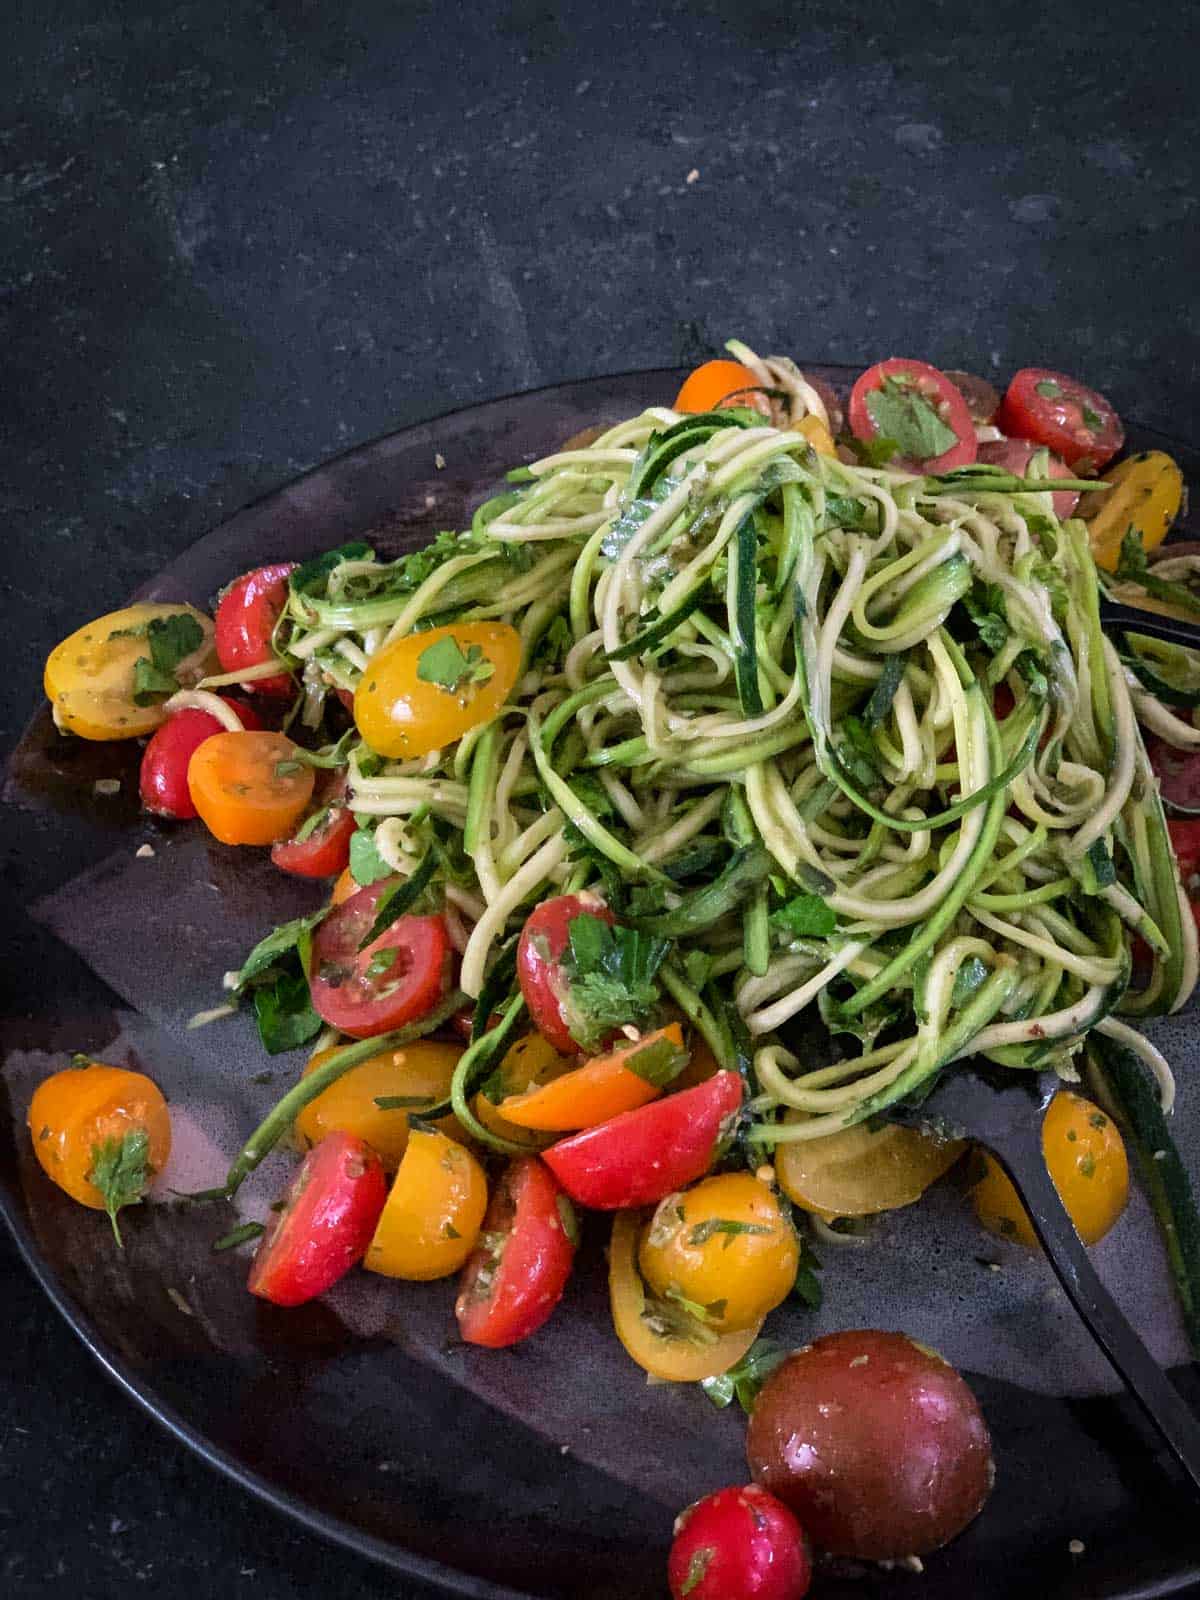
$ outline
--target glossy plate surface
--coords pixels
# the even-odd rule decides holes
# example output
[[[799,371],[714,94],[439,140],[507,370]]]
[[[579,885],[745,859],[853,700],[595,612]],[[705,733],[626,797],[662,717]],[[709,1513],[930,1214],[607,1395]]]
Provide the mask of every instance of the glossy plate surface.
[[[214,1464],[302,1521],[374,1558],[467,1595],[660,1599],[673,1514],[692,1497],[745,1476],[740,1417],[714,1410],[698,1390],[647,1386],[610,1333],[603,1281],[603,1227],[589,1230],[583,1263],[561,1312],[533,1343],[499,1355],[456,1344],[451,1285],[399,1286],[359,1274],[319,1305],[281,1313],[244,1293],[245,1260],[210,1253],[233,1212],[150,1206],[129,1217],[126,1254],[116,1256],[103,1218],[72,1205],[35,1167],[23,1122],[31,1086],[73,1049],[142,1064],[173,1102],[178,1148],[165,1181],[181,1189],[207,1185],[296,1068],[291,1058],[264,1059],[244,1018],[189,1032],[186,1019],[219,998],[221,976],[271,925],[316,903],[314,888],[276,873],[259,853],[222,848],[194,824],[167,829],[136,813],[136,750],[63,742],[40,710],[8,767],[12,832],[38,863],[35,926],[13,922],[0,957],[38,961],[37,998],[5,1007],[0,1105],[0,1207],[36,1275],[86,1343],[137,1400]],[[946,1183],[920,1205],[886,1219],[868,1248],[826,1252],[824,1310],[778,1313],[770,1332],[795,1343],[841,1325],[905,1328],[969,1371],[995,1434],[999,1483],[985,1515],[915,1582],[910,1575],[827,1569],[820,1595],[1038,1596],[1146,1596],[1179,1592],[1200,1576],[1194,1509],[1040,1263],[977,1232],[962,1194]],[[389,555],[464,522],[509,467],[544,454],[580,428],[672,399],[680,374],[652,372],[571,384],[478,406],[379,440],[334,460],[214,530],[140,593],[205,605],[232,576],[266,560],[297,559],[367,533]],[[1153,1227],[1138,1202],[1096,1256],[1101,1272],[1161,1359],[1180,1365],[1186,1353]],[[1194,1171],[1200,1170],[1200,1055],[1191,1016],[1156,1029],[1181,1081],[1177,1134]],[[263,1215],[292,1164],[277,1152],[239,1199],[241,1215]],[[1175,442],[1131,428],[1130,448],[1167,447],[1198,482],[1200,457]],[[1176,1371],[1181,1389],[1200,1402],[1196,1368]],[[853,372],[807,366],[844,389]],[[102,777],[122,780],[115,798],[94,793]]]

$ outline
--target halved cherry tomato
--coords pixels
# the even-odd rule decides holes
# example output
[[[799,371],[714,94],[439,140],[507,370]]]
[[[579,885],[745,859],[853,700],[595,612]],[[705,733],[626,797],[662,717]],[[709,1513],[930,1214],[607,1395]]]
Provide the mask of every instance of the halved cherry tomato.
[[[294,1125],[293,1136],[300,1149],[310,1149],[335,1130],[363,1139],[380,1157],[387,1171],[396,1170],[408,1144],[410,1116],[424,1117],[430,1109],[448,1098],[454,1069],[462,1053],[461,1046],[422,1039],[398,1049],[384,1051],[352,1068],[303,1108]],[[333,1054],[336,1047],[315,1053],[304,1071],[306,1077]],[[448,1116],[433,1124],[453,1138],[458,1129],[457,1120]]]
[[[1188,819],[1170,818],[1167,823],[1168,830],[1179,867],[1180,877],[1187,892],[1192,893],[1191,882],[1200,872],[1200,819]]]
[[[793,1514],[781,1501],[757,1484],[719,1490],[685,1509],[677,1519],[668,1564],[668,1579],[672,1600],[804,1600],[811,1582],[811,1563],[803,1531]]]
[[[188,768],[188,788],[198,814],[215,837],[229,845],[266,845],[287,837],[309,803],[315,782],[313,768],[298,758],[295,745],[285,734],[265,731],[223,732],[206,739],[192,754]]]
[[[572,1198],[593,1209],[610,1210],[650,1205],[701,1177],[711,1165],[721,1139],[740,1108],[743,1096],[742,1081],[736,1073],[724,1070],[702,1084],[624,1114],[552,1145],[542,1156]]]
[[[232,673],[275,660],[272,639],[276,625],[288,599],[288,578],[296,563],[280,563],[249,571],[233,583],[220,600],[215,618],[217,654],[224,672]],[[245,686],[255,692],[275,696],[290,696],[296,687],[287,672],[278,675],[251,681]]]
[[[1114,573],[1119,563],[1123,541],[1131,527],[1136,529],[1146,553],[1159,549],[1179,514],[1185,491],[1184,477],[1177,463],[1163,451],[1145,451],[1123,460],[1103,474],[1103,481],[1112,487],[1091,492],[1081,510],[1088,522],[1089,539],[1096,565]],[[1173,547],[1167,554],[1186,553]]]
[[[297,1306],[323,1293],[363,1258],[387,1199],[387,1180],[378,1155],[362,1140],[343,1132],[331,1132],[305,1158],[286,1195],[284,1208],[272,1221],[261,1240],[250,1273],[248,1287],[253,1294],[282,1306]]]
[[[1027,477],[1031,457],[1043,447],[1027,439],[1006,438],[1002,440],[979,444],[977,460],[997,466],[1017,477]],[[1059,491],[1052,494],[1051,499],[1055,515],[1062,521],[1073,515],[1080,496],[1074,491]],[[1057,456],[1051,452],[1044,475],[1053,478],[1070,478],[1076,474]]]
[[[703,364],[694,370],[685,381],[676,398],[673,409],[682,413],[702,413],[716,409],[722,401],[737,391],[759,389],[760,381],[750,369],[734,361],[726,359],[714,359]]]
[[[331,907],[339,906],[359,892],[361,887],[354,878],[347,867],[340,874],[333,888],[331,896]]]
[[[373,925],[380,897],[397,882],[389,877],[360,890],[328,915],[315,934],[310,985],[314,1010],[332,1026],[356,1039],[368,1038],[411,1023],[431,1010],[444,993],[451,945],[443,918],[433,915],[403,915],[363,950],[359,947]]]
[[[759,1333],[757,1326],[721,1335],[684,1314],[669,1319],[655,1315],[648,1305],[645,1286],[637,1268],[637,1249],[643,1217],[636,1211],[623,1211],[614,1217],[609,1256],[609,1290],[614,1329],[631,1359],[657,1379],[674,1382],[694,1382],[726,1372],[744,1357]]]
[[[1122,1214],[1129,1196],[1129,1169],[1124,1143],[1114,1121],[1090,1101],[1068,1090],[1057,1093],[1047,1110],[1042,1126],[1042,1148],[1047,1167],[1082,1242],[1093,1245],[1108,1233]],[[977,1215],[988,1229],[1036,1249],[1038,1240],[1011,1181],[990,1155],[984,1155],[985,1174],[970,1192]]]
[[[216,717],[199,709],[189,708],[171,714],[150,738],[143,755],[140,770],[139,785],[143,808],[157,815],[178,820],[195,818],[197,814],[188,786],[187,776],[190,759],[196,748],[207,739],[226,730]],[[246,701],[221,695],[222,700],[235,711],[246,729],[261,730],[262,721]]]
[[[483,1169],[467,1149],[437,1130],[412,1128],[406,1150],[363,1262],[369,1271],[413,1281],[429,1281],[447,1276],[458,1270],[475,1247],[487,1205],[487,1184]]]
[[[976,459],[977,444],[974,424],[965,399],[945,374],[925,362],[900,358],[890,358],[867,369],[855,383],[849,400],[849,422],[854,436],[865,441],[890,436],[877,420],[873,409],[882,402],[872,400],[872,396],[888,389],[900,397],[911,396],[911,404],[921,413],[932,408],[933,418],[956,436],[956,441],[934,456],[925,457],[899,452],[893,465],[933,474],[971,463]]]
[[[588,1128],[646,1104],[661,1095],[664,1085],[643,1076],[626,1064],[644,1050],[663,1041],[682,1054],[684,1050],[682,1027],[675,1021],[642,1037],[523,1093],[505,1098],[498,1107],[500,1115],[517,1126],[540,1131],[557,1132]]]
[[[809,413],[792,425],[793,430],[804,435],[817,453],[829,457],[836,457],[836,444],[828,426],[815,413]]]
[[[1200,811],[1200,750],[1180,750],[1154,735],[1145,735],[1145,743],[1150,763],[1159,782],[1161,797],[1166,804],[1187,812]]]
[[[549,1082],[571,1071],[574,1059],[559,1054],[539,1032],[518,1039],[510,1046],[499,1067],[494,1084],[489,1084],[489,1093],[501,1092],[501,1099],[516,1095]],[[541,1142],[536,1133],[509,1121],[501,1113],[498,1105],[481,1090],[474,1097],[473,1112],[484,1126],[501,1137],[538,1150]]]
[[[955,369],[945,369],[945,375],[959,391],[966,402],[973,421],[977,424],[987,425],[992,423],[1001,404],[1001,395],[990,382],[975,375]]]
[[[1119,451],[1124,442],[1124,429],[1111,403],[1102,395],[1065,374],[1048,369],[1028,368],[1016,372],[1009,385],[996,421],[1002,432],[1011,436],[1031,440],[1056,452],[1076,473],[1097,472]]]
[[[26,1116],[37,1160],[49,1177],[72,1198],[87,1207],[108,1211],[117,1232],[116,1213],[124,1205],[136,1203],[152,1177],[163,1169],[171,1149],[171,1123],[164,1097],[152,1080],[137,1071],[91,1061],[84,1067],[61,1070],[37,1085]],[[117,1159],[121,1170],[112,1172]]]
[[[348,868],[351,838],[357,828],[352,812],[344,805],[329,803],[316,827],[303,838],[294,837],[273,845],[271,853],[272,862],[283,870],[296,875],[315,878],[330,877],[340,874]]]
[[[712,1175],[685,1191],[668,1195],[659,1205],[641,1241],[638,1260],[642,1276],[657,1295],[667,1300],[676,1295],[706,1309],[706,1321],[720,1333],[756,1326],[792,1291],[800,1262],[797,1236],[773,1189],[746,1171]]]
[[[174,670],[181,687],[192,687],[213,664],[213,623],[190,605],[142,602],[99,618],[71,634],[52,650],[44,668],[44,687],[58,729],[92,741],[112,741],[147,735],[167,719],[161,701],[139,706],[134,700],[136,662],[151,655],[146,633],[150,624],[178,616],[189,616],[201,627],[202,644]]]
[[[520,634],[506,622],[458,622],[401,638],[372,657],[357,686],[353,712],[359,732],[372,750],[388,758],[412,759],[452,745],[473,728],[492,720],[504,705],[517,680],[522,654]]]
[[[589,894],[560,895],[542,901],[527,918],[518,943],[517,974],[522,993],[534,1024],[561,1055],[575,1053],[579,1047],[571,1032],[568,1012],[569,988],[562,966],[562,959],[568,947],[570,923],[579,915],[591,915],[613,926],[615,919],[612,913],[597,896]]]
[[[774,1161],[779,1185],[795,1204],[822,1217],[863,1216],[911,1205],[954,1164],[966,1147],[960,1142],[938,1140],[923,1131],[887,1124],[875,1131],[863,1122],[820,1139],[779,1144]],[[802,1113],[788,1113],[787,1121],[800,1120]]]
[[[509,1165],[492,1194],[479,1241],[467,1264],[455,1308],[461,1336],[469,1343],[494,1348],[508,1347],[532,1335],[545,1323],[560,1300],[572,1268],[578,1237],[577,1223],[571,1203],[547,1168],[536,1156],[519,1157]]]

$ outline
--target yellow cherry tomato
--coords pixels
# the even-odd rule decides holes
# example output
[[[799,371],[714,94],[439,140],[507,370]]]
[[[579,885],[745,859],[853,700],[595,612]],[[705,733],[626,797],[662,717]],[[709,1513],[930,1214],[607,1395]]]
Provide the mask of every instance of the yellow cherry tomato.
[[[503,1059],[492,1092],[503,1098],[520,1094],[551,1081],[570,1071],[574,1065],[573,1060],[558,1053],[542,1035],[535,1033],[518,1039],[510,1047]],[[486,1128],[500,1136],[533,1149],[540,1149],[545,1142],[537,1132],[511,1122],[501,1114],[497,1104],[480,1090],[474,1097],[472,1108],[477,1118]]]
[[[1101,494],[1091,495],[1083,509],[1088,521],[1089,539],[1096,564],[1110,572],[1116,570],[1124,537],[1131,525],[1138,530],[1147,553],[1161,544],[1180,512],[1184,487],[1182,474],[1175,460],[1161,451],[1146,451],[1130,457],[1108,470],[1102,480],[1114,486]],[[1089,515],[1093,502],[1096,509]]]
[[[175,673],[181,687],[190,687],[214,667],[213,622],[200,612],[185,604],[139,603],[101,617],[74,632],[53,649],[44,668],[44,687],[58,729],[92,741],[111,741],[148,735],[166,719],[160,703],[137,705],[134,700],[136,662],[141,658],[151,659],[147,631],[150,623],[181,615],[191,616],[203,631],[203,643],[177,666]]]
[[[638,1242],[642,1219],[638,1212],[619,1212],[614,1218],[609,1255],[610,1306],[616,1334],[632,1359],[647,1372],[663,1381],[694,1382],[726,1372],[744,1357],[757,1337],[761,1324],[723,1335],[686,1317],[675,1317],[673,1304],[649,1299],[637,1265]]]
[[[766,1315],[786,1298],[796,1280],[800,1248],[793,1227],[781,1210],[774,1189],[745,1172],[723,1174],[704,1179],[688,1190],[668,1196],[659,1204],[639,1246],[639,1267],[646,1282],[658,1297],[704,1307],[708,1324],[722,1334],[761,1324]]]
[[[354,696],[354,718],[360,734],[373,751],[392,759],[419,757],[451,745],[476,726],[490,721],[505,704],[519,674],[522,650],[518,631],[505,623],[470,621],[452,624],[404,637],[371,657]]]
[[[817,415],[810,413],[793,424],[793,428],[805,436],[818,454],[830,457],[836,457],[836,445],[828,427]]]
[[[467,1149],[437,1130],[410,1129],[408,1143],[363,1265],[381,1275],[415,1281],[427,1281],[448,1276],[460,1268],[474,1248],[486,1210],[488,1197],[485,1171]]]
[[[913,1204],[959,1157],[966,1147],[960,1142],[938,1140],[918,1130],[889,1125],[874,1131],[863,1122],[818,1139],[779,1144],[775,1159],[776,1176],[782,1190],[798,1207],[826,1218],[864,1216]],[[803,1121],[803,1113],[789,1113],[786,1122]]]
[[[1083,1243],[1093,1245],[1109,1232],[1123,1212],[1128,1199],[1129,1171],[1123,1139],[1113,1120],[1092,1102],[1070,1091],[1060,1091],[1049,1106],[1043,1124],[1042,1146],[1047,1168]],[[1036,1248],[1037,1242],[1033,1228],[1010,1180],[990,1156],[985,1156],[985,1174],[971,1192],[977,1215],[989,1230]]]
[[[409,1115],[423,1116],[431,1107],[448,1099],[452,1075],[464,1047],[423,1039],[399,1049],[386,1050],[357,1065],[334,1082],[301,1111],[294,1126],[293,1137],[300,1149],[309,1150],[331,1132],[341,1131],[362,1139],[376,1151],[389,1172],[397,1169],[409,1141]],[[306,1077],[334,1053],[334,1049],[317,1052],[304,1070]],[[457,1120],[447,1116],[441,1131],[456,1137]],[[400,1105],[379,1105],[379,1100],[406,1102]]]

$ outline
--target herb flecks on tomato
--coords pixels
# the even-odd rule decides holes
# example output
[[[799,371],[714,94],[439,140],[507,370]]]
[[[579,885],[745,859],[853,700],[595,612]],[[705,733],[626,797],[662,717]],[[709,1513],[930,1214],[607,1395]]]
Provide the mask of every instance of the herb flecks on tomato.
[[[1028,368],[1017,371],[1009,385],[996,421],[1002,432],[1011,436],[1031,440],[1057,453],[1076,474],[1096,473],[1123,447],[1124,431],[1119,417],[1106,397],[1068,375],[1048,369]]]
[[[374,924],[379,901],[398,880],[385,879],[360,891],[328,914],[313,941],[311,988],[313,1006],[324,1021],[355,1038],[368,1038],[415,1021],[432,1009],[446,990],[451,946],[444,919],[434,915],[403,915],[362,948]]]
[[[934,474],[974,462],[977,448],[975,428],[966,400],[946,375],[925,362],[893,357],[866,370],[855,383],[849,402],[849,421],[855,437],[868,445],[891,440],[894,467]]]

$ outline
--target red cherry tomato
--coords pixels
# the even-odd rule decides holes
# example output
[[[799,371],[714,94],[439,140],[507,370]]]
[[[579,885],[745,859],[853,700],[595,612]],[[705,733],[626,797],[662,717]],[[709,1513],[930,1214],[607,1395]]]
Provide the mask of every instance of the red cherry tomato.
[[[296,1306],[321,1294],[362,1259],[378,1225],[387,1198],[388,1182],[380,1159],[363,1140],[342,1132],[332,1132],[307,1154],[286,1196],[285,1208],[274,1218],[262,1238],[251,1269],[248,1286],[252,1293],[281,1306]]]
[[[1011,438],[979,444],[978,461],[997,466],[1017,477],[1027,476],[1029,463],[1034,453],[1043,447],[1027,439]],[[1078,493],[1071,491],[1058,491],[1051,496],[1055,514],[1061,521],[1072,515],[1079,500]],[[1050,454],[1045,476],[1052,478],[1069,478],[1075,475],[1058,456]]]
[[[546,1322],[562,1296],[573,1262],[576,1245],[576,1222],[571,1204],[552,1174],[535,1155],[513,1160],[492,1193],[479,1242],[466,1265],[455,1307],[460,1333],[466,1342],[492,1348],[508,1347],[532,1335]]]
[[[614,1210],[650,1205],[699,1178],[709,1169],[722,1136],[742,1104],[743,1090],[739,1075],[724,1070],[696,1086],[622,1114],[558,1142],[543,1152],[543,1158],[573,1200],[596,1210]]]
[[[672,1600],[803,1600],[811,1582],[811,1564],[803,1532],[789,1508],[758,1484],[719,1490],[688,1507],[677,1519],[668,1564],[668,1578]]]
[[[236,672],[271,661],[274,657],[271,641],[276,624],[288,598],[288,578],[296,563],[281,563],[256,569],[240,577],[221,598],[215,617],[215,646],[222,670],[227,673]],[[250,682],[246,686],[253,691],[275,696],[290,696],[295,690],[290,675],[282,674]]]
[[[954,369],[946,369],[945,375],[959,391],[966,402],[973,421],[978,424],[986,425],[992,423],[1001,403],[1001,395],[990,382],[973,374]]]
[[[1161,797],[1166,804],[1187,812],[1200,811],[1200,751],[1181,750],[1152,735],[1145,735],[1145,742],[1150,763],[1159,781]]]
[[[611,925],[615,920],[610,910],[597,898],[584,895],[563,895],[546,900],[537,906],[526,921],[518,943],[517,971],[520,987],[532,1019],[541,1034],[562,1054],[573,1054],[580,1048],[571,1034],[564,1008],[567,985],[562,969],[562,957],[568,946],[570,923],[581,914],[593,915]]]
[[[273,845],[271,852],[272,862],[283,870],[296,875],[317,878],[337,876],[348,868],[350,855],[350,840],[357,828],[353,816],[345,804],[346,778],[343,772],[319,775],[314,813],[321,820],[302,838],[295,837]],[[298,832],[303,832],[311,821],[311,816]]]
[[[180,820],[195,818],[198,813],[190,795],[187,779],[188,764],[195,749],[208,738],[225,730],[217,718],[204,711],[191,708],[173,713],[155,732],[148,742],[141,761],[139,785],[143,807],[156,815]],[[247,729],[262,730],[262,721],[246,702],[223,696],[223,700],[235,710]]]
[[[433,1008],[445,991],[451,947],[445,922],[439,915],[403,915],[362,951],[359,947],[373,925],[380,896],[398,881],[390,877],[362,889],[334,909],[321,924],[314,938],[310,987],[314,1009],[328,1024],[357,1039],[372,1037],[416,1020]]]
[[[1102,395],[1065,374],[1046,369],[1028,368],[1019,370],[1009,384],[997,418],[997,427],[1010,436],[1031,440],[1056,452],[1075,472],[1097,472],[1123,447],[1124,429],[1111,403]]]
[[[1196,894],[1197,886],[1194,882],[1200,874],[1200,819],[1184,819],[1170,818],[1167,824],[1185,892],[1191,897]],[[1193,898],[1193,910],[1197,909],[1196,902]]]
[[[959,1374],[934,1352],[897,1333],[862,1330],[829,1335],[792,1354],[771,1374],[759,1395],[748,1426],[747,1454],[753,1476],[794,1510],[814,1542],[834,1554],[869,1560],[891,1560],[930,1552],[949,1541],[979,1513],[991,1490],[994,1474],[990,1437],[977,1401]]]
[[[849,401],[849,422],[854,436],[864,441],[887,436],[871,413],[869,396],[883,388],[885,378],[898,381],[915,390],[920,397],[932,405],[938,417],[956,436],[956,442],[938,455],[922,459],[898,455],[895,465],[933,474],[971,463],[976,459],[977,444],[974,425],[965,399],[945,374],[925,362],[891,357],[866,370],[855,383]]]

